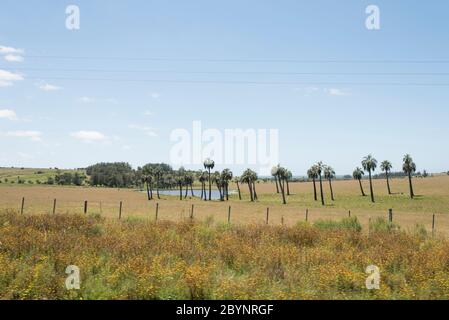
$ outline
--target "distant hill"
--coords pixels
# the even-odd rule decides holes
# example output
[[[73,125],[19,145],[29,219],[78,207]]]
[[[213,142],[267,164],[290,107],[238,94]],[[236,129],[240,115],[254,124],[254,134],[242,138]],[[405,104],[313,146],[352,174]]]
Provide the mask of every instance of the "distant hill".
[[[26,184],[30,185],[35,184],[48,184],[49,180],[53,180],[53,184],[57,184],[55,180],[57,175],[62,175],[65,173],[69,173],[73,175],[77,173],[82,176],[85,176],[85,171],[82,169],[73,169],[41,168],[18,168],[14,167],[10,168],[0,167],[0,185],[5,184]]]

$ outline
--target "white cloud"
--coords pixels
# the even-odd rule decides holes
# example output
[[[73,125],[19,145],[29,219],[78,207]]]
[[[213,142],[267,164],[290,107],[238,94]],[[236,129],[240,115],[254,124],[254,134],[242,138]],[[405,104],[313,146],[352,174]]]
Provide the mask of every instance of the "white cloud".
[[[153,92],[149,95],[154,99],[158,99],[160,96],[161,95],[157,92]]]
[[[8,109],[0,109],[0,118],[4,118],[10,120],[17,120],[17,116],[15,112],[15,111]]]
[[[143,132],[147,135],[153,137],[157,137],[158,135],[155,130],[156,129],[147,126],[143,126],[132,124],[128,126],[130,127],[128,128],[138,130]]]
[[[44,84],[38,84],[38,88],[44,91],[57,91],[61,89],[61,87],[60,87],[46,83],[42,83]]]
[[[103,141],[107,139],[107,137],[102,133],[95,131],[80,131],[72,133],[71,134],[72,137],[86,142]]]
[[[85,96],[81,97],[78,100],[83,103],[91,103],[95,101],[95,99]]]
[[[350,95],[350,93],[342,90],[341,89],[333,88],[329,88],[331,89],[326,89],[326,93],[327,91],[330,95],[339,96],[346,96]]]
[[[42,133],[38,131],[9,131],[4,134],[4,135],[8,137],[27,138],[28,138],[33,141],[41,141],[42,139],[41,140]]]
[[[4,59],[5,60],[9,62],[23,62],[24,60],[23,56],[21,56],[17,55],[9,54],[5,56]]]
[[[16,81],[21,81],[24,79],[22,75],[8,71],[0,69],[0,87],[7,87],[13,85],[13,82]]]
[[[11,47],[4,46],[0,46],[0,54],[24,54],[24,50],[23,49],[19,49]]]

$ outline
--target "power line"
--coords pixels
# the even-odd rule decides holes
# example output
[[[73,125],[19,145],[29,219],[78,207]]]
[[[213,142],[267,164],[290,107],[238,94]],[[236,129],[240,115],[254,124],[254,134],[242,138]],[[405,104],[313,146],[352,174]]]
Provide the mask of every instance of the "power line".
[[[290,72],[268,71],[187,71],[165,70],[142,70],[120,69],[77,69],[69,68],[71,69],[61,68],[36,68],[18,67],[13,70],[28,71],[44,71],[79,72],[121,73],[151,73],[182,74],[241,74],[250,75],[254,74],[273,75],[339,75],[362,76],[448,76],[449,72]],[[1,68],[8,68],[11,70],[10,66]]]
[[[122,82],[141,82],[176,83],[206,84],[243,84],[266,85],[338,85],[343,86],[347,85],[366,86],[436,86],[438,87],[449,86],[449,83],[432,83],[410,82],[321,82],[299,81],[237,81],[215,80],[181,80],[159,79],[125,79],[103,78],[82,78],[60,77],[45,77],[46,80],[57,80],[80,81],[99,81]],[[42,78],[33,78],[27,77],[27,79],[36,80],[42,80]]]
[[[71,56],[56,56],[34,55],[26,55],[26,58],[39,59],[77,60],[118,60],[141,61],[161,61],[184,62],[216,62],[231,63],[235,62],[250,63],[326,63],[333,64],[331,63],[352,64],[449,64],[449,60],[444,59],[440,60],[435,60],[429,59],[425,60],[421,59],[399,60],[392,59],[378,60],[362,60],[340,59],[227,59],[205,58],[179,58],[157,57],[144,57],[140,58],[136,57],[117,57]]]

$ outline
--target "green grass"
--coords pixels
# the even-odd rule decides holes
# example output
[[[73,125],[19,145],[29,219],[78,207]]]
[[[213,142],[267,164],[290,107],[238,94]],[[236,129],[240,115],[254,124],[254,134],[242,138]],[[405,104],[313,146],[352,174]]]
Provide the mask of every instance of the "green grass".
[[[18,184],[18,180],[23,180],[25,185],[30,183],[35,184],[39,181],[42,183],[45,183],[49,177],[54,178],[58,172],[61,173],[73,173],[77,172],[84,175],[84,171],[80,170],[66,169],[51,169],[29,168],[8,168],[0,167],[0,180],[1,184]],[[6,183],[5,179],[9,180]]]

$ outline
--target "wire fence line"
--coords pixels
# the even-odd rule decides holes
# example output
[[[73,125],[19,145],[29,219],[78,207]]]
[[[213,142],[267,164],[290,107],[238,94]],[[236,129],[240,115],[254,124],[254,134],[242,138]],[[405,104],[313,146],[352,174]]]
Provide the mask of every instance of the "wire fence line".
[[[55,198],[48,201],[48,205],[42,205],[42,201],[28,200],[23,196],[17,205],[7,204],[0,204],[0,209],[12,209],[21,214],[97,214],[107,218],[117,219],[138,218],[147,218],[151,220],[158,220],[181,221],[188,219],[200,221],[206,221],[211,219],[218,222],[224,222],[236,224],[261,223],[272,225],[293,225],[303,221],[313,223],[319,220],[331,220],[336,221],[345,218],[357,218],[363,227],[368,227],[374,219],[381,218],[402,227],[411,228],[418,224],[433,232],[438,231],[449,236],[449,215],[443,213],[425,214],[397,212],[392,209],[367,213],[356,210],[322,210],[318,208],[304,208],[255,205],[251,209],[240,207],[239,203],[214,201],[210,202],[194,201],[187,201],[180,203],[162,199],[149,201],[144,204],[131,201],[98,201],[82,200],[78,201],[68,200],[60,201]]]

